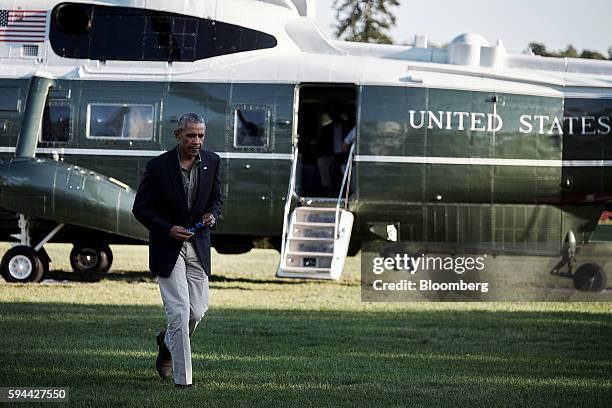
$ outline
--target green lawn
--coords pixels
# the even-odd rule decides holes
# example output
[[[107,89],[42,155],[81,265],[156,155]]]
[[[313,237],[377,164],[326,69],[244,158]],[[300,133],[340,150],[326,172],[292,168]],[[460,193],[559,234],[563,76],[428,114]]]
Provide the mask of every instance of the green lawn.
[[[404,303],[368,304],[360,302],[359,258],[350,258],[344,278],[339,282],[286,281],[273,278],[278,256],[273,250],[256,250],[242,256],[212,256],[217,278],[211,282],[211,308],[193,339],[195,389],[179,390],[158,378],[154,370],[155,349],[154,334],[165,322],[157,284],[146,273],[147,247],[113,246],[116,262],[112,273],[102,281],[87,282],[88,278],[68,273],[68,245],[49,245],[53,282],[23,285],[0,284],[0,386],[69,386],[72,406],[225,406],[334,406],[501,406],[610,406],[612,395],[612,307],[610,303]]]

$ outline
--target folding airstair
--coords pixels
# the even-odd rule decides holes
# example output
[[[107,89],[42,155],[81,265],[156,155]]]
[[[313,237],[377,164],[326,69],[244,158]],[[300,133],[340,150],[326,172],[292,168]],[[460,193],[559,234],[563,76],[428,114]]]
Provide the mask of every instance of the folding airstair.
[[[352,167],[353,147],[349,154],[348,164],[344,174],[341,191],[334,207],[328,206],[324,207],[308,205],[297,206],[291,212],[292,202],[295,197],[295,180],[298,156],[297,147],[294,147],[293,164],[287,200],[285,206],[285,216],[283,229],[281,259],[276,276],[286,278],[339,279],[343,271],[349,246],[354,218],[353,214],[348,210],[348,186]],[[346,199],[341,199],[346,187]]]

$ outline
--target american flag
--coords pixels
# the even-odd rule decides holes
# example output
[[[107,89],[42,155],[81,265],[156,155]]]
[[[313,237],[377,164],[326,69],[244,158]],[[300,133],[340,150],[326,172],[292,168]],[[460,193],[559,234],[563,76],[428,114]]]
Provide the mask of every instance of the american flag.
[[[43,10],[0,10],[0,42],[9,42],[30,43],[43,42],[45,38],[47,19],[47,11]]]

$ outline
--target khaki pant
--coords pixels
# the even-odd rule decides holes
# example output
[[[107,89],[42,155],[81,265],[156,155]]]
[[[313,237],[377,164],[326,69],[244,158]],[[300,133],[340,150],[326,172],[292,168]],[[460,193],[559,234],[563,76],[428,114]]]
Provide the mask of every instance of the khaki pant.
[[[209,297],[209,291],[208,278],[204,271],[199,260],[193,244],[189,242],[185,242],[172,272],[168,278],[158,277],[158,281],[167,319],[167,329],[165,339],[165,343],[172,355],[172,365],[174,380],[176,384],[192,384],[192,367],[190,337],[208,309]]]

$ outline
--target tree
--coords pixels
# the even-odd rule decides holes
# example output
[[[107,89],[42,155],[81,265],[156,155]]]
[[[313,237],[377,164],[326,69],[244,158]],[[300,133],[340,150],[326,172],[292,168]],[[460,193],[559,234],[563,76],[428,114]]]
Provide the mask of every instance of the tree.
[[[570,44],[565,50],[561,51],[548,51],[543,43],[534,42],[529,43],[529,47],[534,54],[547,57],[562,57],[573,58],[594,59],[605,60],[606,58],[604,55],[596,51],[589,50],[585,49],[579,54],[576,48]],[[609,59],[612,59],[612,45],[608,50]]]
[[[605,60],[606,58],[604,55],[596,51],[588,50],[584,49],[580,55],[580,58],[590,59]]]
[[[572,58],[576,58],[578,57],[578,53],[575,47],[574,48],[571,44],[569,45],[568,45],[565,51],[558,53],[557,52],[557,56],[564,57]]]
[[[338,38],[342,37],[346,40],[355,42],[392,43],[392,39],[386,32],[396,24],[396,18],[390,9],[399,5],[399,0],[334,0],[333,6],[336,10],[336,18],[338,22],[335,33]]]
[[[550,56],[550,55],[547,50],[545,45],[541,43],[535,42],[531,42],[530,44],[529,42],[529,47],[531,50],[535,55],[544,56]]]

